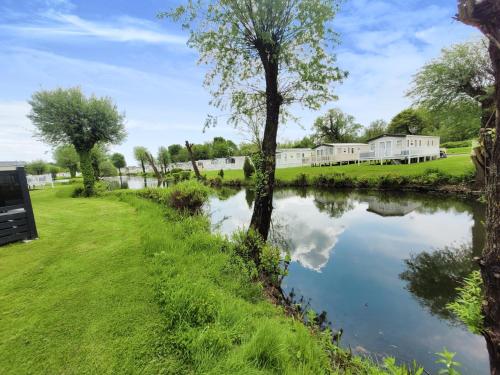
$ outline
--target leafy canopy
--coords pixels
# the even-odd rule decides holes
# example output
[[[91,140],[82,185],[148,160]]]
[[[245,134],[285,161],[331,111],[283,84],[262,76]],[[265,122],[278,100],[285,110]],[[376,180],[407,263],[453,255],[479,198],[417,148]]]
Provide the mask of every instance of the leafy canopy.
[[[121,169],[122,168],[126,167],[126,163],[124,155],[120,153],[115,153],[111,155],[110,159],[115,168]]]
[[[334,65],[336,61],[331,49],[337,44],[337,35],[330,26],[338,8],[338,0],[209,0],[205,2],[189,0],[185,4],[169,12],[160,13],[159,17],[180,21],[190,33],[188,45],[198,50],[200,54],[200,63],[208,64],[211,68],[206,76],[205,85],[211,88],[212,99],[211,104],[222,110],[230,109],[228,122],[236,125],[249,116],[264,110],[266,101],[265,74],[270,65],[276,65],[278,70],[278,90],[283,104],[300,103],[309,108],[318,109],[320,105],[336,98],[332,93],[332,84],[347,75]],[[210,117],[206,125],[215,124],[216,118]]]
[[[365,128],[362,137],[361,137],[363,141],[366,141],[370,139],[381,135],[388,132],[387,131],[388,125],[386,121],[381,119],[371,122],[369,126]]]
[[[421,134],[425,127],[425,121],[421,114],[415,109],[409,108],[410,109],[403,110],[392,119],[387,129],[388,133],[395,134]]]
[[[56,146],[63,144],[72,144],[78,152],[83,151],[90,151],[95,144],[100,143],[118,144],[126,137],[124,126],[124,115],[119,113],[116,107],[109,98],[86,97],[79,88],[59,89],[49,91],[39,91],[33,94],[29,102],[32,108],[28,116],[36,127],[38,136],[47,143]]]
[[[73,145],[61,145],[56,148],[53,153],[54,160],[56,161],[57,165],[61,166],[61,167],[75,170],[78,168],[79,158],[77,153]]]
[[[484,39],[455,45],[442,50],[441,56],[425,65],[414,77],[413,86],[408,94],[416,103],[432,109],[436,109],[455,104],[461,104],[472,101],[476,102],[489,93],[489,88],[493,86],[494,81],[493,70]]]
[[[351,142],[357,140],[358,132],[362,127],[362,125],[358,124],[353,116],[345,113],[338,109],[330,109],[326,114],[316,119],[313,126],[315,134],[314,136],[317,142],[328,142],[332,143],[339,142]]]

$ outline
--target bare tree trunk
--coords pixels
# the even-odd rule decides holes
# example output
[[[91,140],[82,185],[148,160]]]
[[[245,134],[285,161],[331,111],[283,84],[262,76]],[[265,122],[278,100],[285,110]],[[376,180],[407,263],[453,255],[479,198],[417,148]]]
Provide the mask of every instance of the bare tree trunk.
[[[195,175],[198,180],[201,180],[201,176],[197,165],[195,160],[193,151],[192,150],[192,146],[194,145],[190,144],[186,139],[185,144],[185,145],[187,149],[193,168]]]
[[[154,172],[157,179],[157,187],[160,187],[163,179],[161,174],[158,170],[156,166],[155,161],[152,155],[148,152],[146,154],[146,158],[147,158],[149,163],[153,169]]]
[[[496,116],[494,129],[483,129],[483,140],[485,148],[487,210],[486,215],[486,242],[482,258],[480,262],[485,291],[485,300],[483,304],[484,322],[484,330],[483,335],[486,340],[490,362],[490,370],[492,375],[500,375],[500,2],[496,0],[458,0],[458,19],[465,23],[479,28],[490,40],[489,50],[495,77],[495,88],[494,99]]]
[[[141,160],[141,165],[143,172],[144,175],[146,173],[145,168],[144,162],[145,161]]]
[[[277,62],[268,57],[265,51],[259,51],[266,73],[266,121],[262,143],[262,150],[260,154],[260,160],[256,163],[257,175],[257,182],[255,192],[255,199],[254,208],[251,220],[250,227],[259,233],[265,241],[267,240],[269,232],[273,207],[273,195],[275,180],[275,172],[276,162],[275,158],[276,150],[276,142],[280,111],[280,107],[283,101],[282,97],[278,90],[278,66]],[[259,258],[259,254],[254,254],[254,259],[258,262]]]

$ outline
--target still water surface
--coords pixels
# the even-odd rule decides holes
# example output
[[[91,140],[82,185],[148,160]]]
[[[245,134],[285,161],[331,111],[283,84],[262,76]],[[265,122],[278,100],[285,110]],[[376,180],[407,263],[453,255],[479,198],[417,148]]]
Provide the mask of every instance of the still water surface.
[[[334,329],[344,329],[342,344],[360,354],[366,354],[376,358],[392,354],[401,361],[417,360],[431,373],[437,373],[435,353],[445,348],[457,353],[456,360],[462,363],[461,374],[488,374],[488,356],[483,338],[470,333],[452,317],[444,306],[454,298],[454,290],[460,280],[474,269],[472,258],[481,252],[484,241],[484,206],[473,201],[416,194],[368,192],[301,190],[287,189],[275,191],[272,237],[286,240],[293,260],[284,283],[285,290],[310,299],[311,307],[318,311],[326,311]],[[247,226],[250,220],[254,196],[251,190],[224,190],[220,197],[211,199],[209,208],[214,230],[227,234]]]

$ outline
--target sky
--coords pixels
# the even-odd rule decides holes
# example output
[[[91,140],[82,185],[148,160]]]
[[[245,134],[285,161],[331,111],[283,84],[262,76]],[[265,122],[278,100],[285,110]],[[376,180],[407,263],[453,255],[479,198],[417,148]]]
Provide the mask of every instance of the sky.
[[[207,115],[214,111],[208,104],[210,97],[203,83],[206,67],[197,64],[197,52],[186,47],[187,33],[176,24],[155,18],[158,12],[172,8],[173,0],[149,0],[133,1],[111,0],[0,0],[0,160],[52,160],[52,148],[33,136],[34,128],[26,116],[30,110],[28,101],[34,91],[79,86],[87,95],[110,96],[126,117],[127,140],[120,145],[110,147],[110,152],[123,152],[129,165],[135,165],[132,148],[141,144],[155,153],[159,146],[188,141],[198,143],[211,140],[215,135],[229,138],[239,143],[249,137],[223,122],[203,132],[203,125]],[[354,116],[358,122],[366,126],[375,119],[389,120],[412,103],[404,94],[410,86],[412,76],[428,61],[439,56],[441,48],[479,37],[478,32],[453,20],[457,0],[346,0],[332,25],[340,35],[341,43],[335,50],[339,66],[349,72],[349,77],[334,89],[339,101],[328,103],[318,112],[297,107],[294,113],[299,119],[298,123],[282,124],[278,136],[281,141],[298,139],[310,133],[313,120],[330,108],[338,108]]]

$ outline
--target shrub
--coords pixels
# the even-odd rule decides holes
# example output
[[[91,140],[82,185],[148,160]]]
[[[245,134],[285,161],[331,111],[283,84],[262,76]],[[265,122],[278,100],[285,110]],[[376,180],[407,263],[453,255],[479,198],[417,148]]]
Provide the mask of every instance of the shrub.
[[[308,179],[306,174],[302,173],[301,173],[297,175],[297,176],[293,181],[293,185],[297,186],[301,186],[301,187],[309,185],[308,184]]]
[[[183,169],[179,168],[172,168],[170,171],[170,173],[178,173],[183,171]]]
[[[472,145],[472,140],[468,140],[464,141],[455,141],[443,143],[442,142],[441,147],[446,148],[456,148],[471,147]]]
[[[178,211],[192,214],[200,212],[203,205],[207,202],[210,191],[210,189],[204,185],[194,180],[189,180],[187,181],[181,182],[167,189],[157,188],[151,188],[140,190],[137,194],[141,196],[152,200],[158,203],[166,205],[177,210]]]
[[[191,171],[183,171],[181,172],[180,173],[180,177],[181,181],[189,180],[191,177]]]
[[[224,170],[222,169],[218,172],[218,176],[222,179],[224,178]]]
[[[246,179],[250,178],[255,172],[255,168],[248,157],[245,157],[243,168],[244,175]]]

